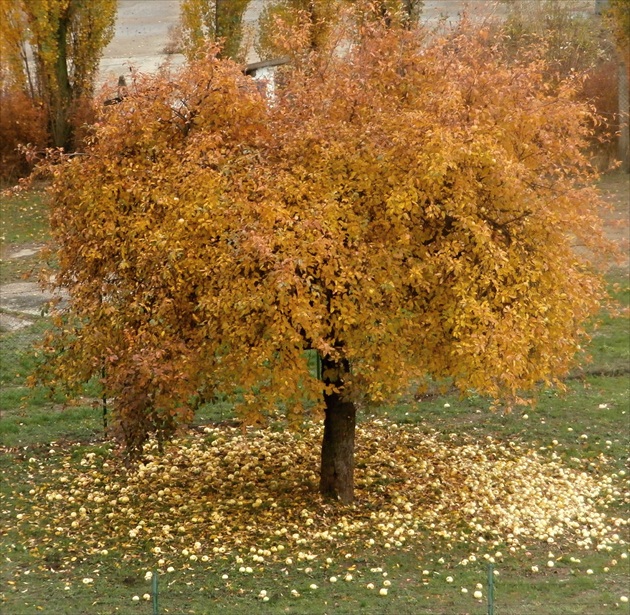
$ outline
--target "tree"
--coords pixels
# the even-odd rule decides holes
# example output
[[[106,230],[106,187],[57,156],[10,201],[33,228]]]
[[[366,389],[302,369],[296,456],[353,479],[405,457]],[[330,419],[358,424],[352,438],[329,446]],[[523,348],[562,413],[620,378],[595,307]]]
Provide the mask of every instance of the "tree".
[[[5,3],[0,6],[0,31],[2,35],[0,39],[0,72],[2,92],[12,88],[23,89],[27,88],[28,67],[25,34],[27,27],[25,15],[19,8],[17,4]],[[33,85],[29,87],[33,92]]]
[[[331,33],[339,32],[337,25],[345,20],[349,20],[359,24],[365,21],[377,21],[389,27],[398,25],[409,28],[417,24],[424,2],[420,0],[335,0],[275,0],[265,5],[259,19],[260,31],[256,47],[259,55],[263,58],[273,58],[287,56],[294,57],[304,52],[324,51],[329,44],[335,45],[339,41],[331,40]]]
[[[242,19],[250,0],[183,0],[181,6],[181,17],[183,44],[184,52],[189,59],[193,59],[204,53],[209,43],[215,42],[221,42],[221,56],[239,60],[243,35]]]
[[[4,69],[11,75],[10,82],[28,93],[30,97],[42,103],[46,112],[52,145],[70,149],[73,141],[73,116],[81,102],[92,96],[95,77],[102,51],[112,37],[117,5],[116,0],[17,0],[2,4],[0,16],[0,30],[7,46],[3,61]]]
[[[9,182],[29,173],[31,167],[23,153],[19,151],[18,146],[29,144],[45,147],[48,142],[48,134],[45,117],[40,106],[33,97],[33,84],[31,75],[25,72],[27,53],[24,37],[26,26],[24,15],[19,11],[17,5],[10,3],[0,4],[0,91],[0,133],[3,137],[0,141],[0,181]]]
[[[517,56],[523,48],[535,40],[543,41],[545,48],[545,57],[550,73],[555,74],[560,78],[565,78],[573,71],[583,72],[599,64],[610,57],[612,50],[610,42],[604,34],[599,19],[582,11],[582,5],[575,0],[558,3],[553,0],[509,0],[507,4],[506,33],[509,38],[509,47]]]
[[[70,291],[72,316],[58,317],[59,331],[48,339],[44,377],[74,384],[101,374],[105,394],[114,400],[118,429],[131,451],[139,452],[149,432],[164,438],[191,419],[195,399],[215,393],[231,396],[244,425],[259,426],[281,414],[293,428],[318,411],[324,416],[320,491],[347,504],[353,500],[354,444],[357,403],[386,400],[432,378],[499,398],[516,399],[540,383],[556,384],[573,364],[585,334],[583,323],[597,312],[605,292],[592,260],[605,251],[592,172],[581,150],[587,137],[588,106],[575,100],[576,80],[547,84],[544,61],[534,56],[507,64],[502,50],[465,29],[440,38],[374,24],[342,52],[314,57],[317,66],[295,67],[269,106],[236,64],[214,58],[191,64],[180,76],[151,80],[106,114],[86,155],[57,166],[52,187],[52,232],[59,247],[57,284]],[[318,374],[309,369],[309,351],[320,357]]]
[[[256,48],[261,58],[268,59],[289,55],[293,57],[297,53],[320,50],[326,46],[331,29],[339,17],[339,12],[343,4],[342,0],[321,0],[317,2],[310,0],[274,0],[264,6],[259,19],[260,30]]]
[[[619,113],[619,156],[624,170],[630,173],[630,97],[629,93],[630,71],[630,0],[611,0],[609,4],[608,19],[615,38],[618,54],[620,58],[620,64],[618,69]]]
[[[609,8],[606,14],[610,22],[616,40],[618,51],[627,67],[630,65],[630,0],[609,0]]]
[[[566,79],[575,73],[583,75],[583,86],[580,96],[594,105],[598,118],[591,140],[591,149],[594,159],[599,159],[602,166],[607,165],[612,154],[612,144],[618,131],[616,107],[617,84],[614,75],[615,56],[613,43],[609,32],[600,18],[583,10],[583,4],[576,0],[557,2],[553,0],[503,0],[507,5],[505,32],[508,38],[508,47],[517,58],[534,41],[539,41],[544,45],[547,70],[550,79]]]
[[[384,24],[388,27],[399,25],[408,28],[413,26],[419,18],[424,4],[424,0],[378,0],[375,2],[358,2],[359,10],[366,15],[371,15],[383,20]]]

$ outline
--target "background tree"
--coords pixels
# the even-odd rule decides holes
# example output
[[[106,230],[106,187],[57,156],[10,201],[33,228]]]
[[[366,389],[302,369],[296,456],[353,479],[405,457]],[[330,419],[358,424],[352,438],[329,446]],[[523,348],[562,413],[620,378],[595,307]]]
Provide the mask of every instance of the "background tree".
[[[237,65],[214,58],[191,64],[179,77],[149,81],[104,118],[86,155],[57,167],[52,188],[52,231],[58,244],[58,284],[70,291],[72,316],[58,317],[59,332],[48,339],[48,357],[41,377],[73,385],[103,372],[104,394],[114,399],[118,431],[136,454],[150,431],[163,438],[191,419],[195,396],[216,392],[233,398],[244,425],[258,426],[282,415],[293,428],[310,416],[324,415],[320,492],[345,503],[352,502],[356,408],[361,401],[381,402],[431,379],[450,382],[460,389],[514,400],[540,383],[557,384],[574,362],[584,336],[583,323],[598,311],[604,290],[591,258],[605,252],[592,173],[582,150],[588,136],[589,107],[575,99],[577,80],[546,82],[546,63],[537,56],[507,63],[504,51],[466,29],[439,38],[373,24],[364,28],[356,43],[343,36],[345,53],[315,54],[316,66],[295,66],[269,107]],[[317,354],[321,370],[310,370],[308,352]]]
[[[424,0],[388,0],[364,1],[360,0],[354,3],[360,13],[366,16],[383,20],[384,25],[390,27],[398,25],[409,28],[418,21],[424,4]]]
[[[629,92],[630,74],[630,0],[610,0],[607,17],[613,32],[620,61],[618,69],[618,96],[619,128],[619,157],[622,163],[622,167],[626,172],[630,172],[630,96]]]
[[[24,33],[28,30],[24,13],[20,11],[18,5],[13,3],[1,3],[0,8],[0,83],[0,133],[3,137],[0,141],[0,180],[8,182],[28,173],[31,167],[23,153],[19,151],[18,146],[30,144],[44,148],[48,143],[48,133],[45,114],[41,104],[37,100],[33,73],[29,70],[27,46]]]
[[[545,57],[549,71],[560,79],[565,78],[573,71],[583,72],[610,58],[612,50],[612,46],[599,19],[582,11],[581,3],[577,0],[558,2],[551,0],[504,0],[508,8],[505,26],[505,32],[508,38],[508,47],[515,55],[534,41],[543,42],[545,49]]]
[[[314,51],[323,49],[327,43],[332,26],[337,22],[344,0],[321,0],[316,2],[312,0],[273,0],[264,6],[259,19],[259,34],[256,46],[257,51],[262,59],[269,59],[286,56],[294,57],[296,53],[307,51]]]
[[[2,59],[3,71],[11,75],[8,81],[12,87],[24,91],[34,100],[41,104],[45,112],[52,145],[70,150],[73,145],[73,116],[83,102],[92,96],[95,76],[103,49],[112,38],[117,5],[116,0],[96,0],[89,2],[82,0],[17,0],[13,2],[2,3],[0,27],[7,55]]]
[[[3,91],[14,89],[27,90],[33,98],[35,94],[35,85],[31,76],[27,59],[28,52],[27,47],[26,33],[28,26],[26,19],[26,14],[22,11],[17,3],[3,3],[0,7],[0,31],[2,35],[0,39],[0,77]]]
[[[549,79],[566,79],[573,75],[581,74],[582,82],[580,97],[594,105],[598,116],[591,141],[591,153],[602,168],[607,168],[615,157],[616,134],[619,129],[617,63],[613,40],[604,22],[595,14],[584,12],[582,3],[577,0],[558,2],[551,0],[504,0],[508,9],[504,30],[507,37],[507,45],[511,56],[518,56],[534,42],[542,44]]]
[[[619,52],[626,66],[630,65],[630,0],[609,0],[608,7],[606,14],[610,21],[612,27]]]
[[[205,53],[207,46],[210,42],[221,42],[221,56],[234,59],[240,59],[242,51],[243,27],[242,22],[249,0],[182,0],[180,8],[181,12],[182,40],[184,52],[189,59],[197,58],[200,53]]]

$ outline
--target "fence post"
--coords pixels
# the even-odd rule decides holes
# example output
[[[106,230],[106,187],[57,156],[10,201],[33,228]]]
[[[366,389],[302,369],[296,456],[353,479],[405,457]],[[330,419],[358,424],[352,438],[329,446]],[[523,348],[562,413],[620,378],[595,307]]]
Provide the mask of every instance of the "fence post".
[[[103,391],[102,398],[102,415],[104,434],[106,437],[107,433],[108,422],[107,415],[108,408],[107,407],[107,400],[105,388],[106,369],[104,364],[101,371],[101,379]]]
[[[619,126],[618,156],[621,163],[621,167],[624,172],[630,173],[630,136],[629,109],[630,105],[629,100],[629,77],[630,69],[623,60],[620,59],[618,67]]]
[[[488,586],[487,590],[488,602],[488,615],[494,615],[494,568],[493,564],[488,564]]]
[[[153,611],[153,615],[158,615],[158,572],[157,570],[153,572],[152,581],[152,595]]]

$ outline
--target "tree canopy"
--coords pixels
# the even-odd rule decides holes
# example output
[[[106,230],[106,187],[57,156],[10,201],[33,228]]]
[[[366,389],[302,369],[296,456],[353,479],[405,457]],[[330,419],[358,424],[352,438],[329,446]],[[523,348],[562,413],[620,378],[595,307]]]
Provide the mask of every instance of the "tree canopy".
[[[352,501],[352,457],[356,403],[380,402],[431,379],[448,380],[461,390],[514,399],[541,382],[555,384],[572,366],[585,336],[584,323],[598,311],[604,293],[602,279],[594,272],[592,256],[605,250],[590,167],[582,151],[588,136],[589,107],[575,99],[577,79],[549,84],[544,79],[544,61],[535,55],[507,63],[501,48],[466,27],[440,38],[371,24],[354,41],[345,36],[343,52],[318,54],[286,73],[273,101],[266,101],[236,63],[211,57],[190,64],[180,75],[150,79],[102,118],[86,154],[57,167],[52,188],[52,226],[59,264],[57,284],[71,293],[71,316],[59,317],[60,331],[48,340],[47,370],[65,383],[82,382],[97,374],[114,403],[119,432],[136,452],[150,431],[165,437],[192,416],[195,400],[217,394],[232,396],[245,425],[260,425],[281,413],[292,427],[322,409],[326,417],[322,462],[322,493]],[[310,370],[308,350],[318,355],[322,373]]]
[[[250,0],[182,0],[181,7],[181,19],[183,46],[186,56],[191,59],[204,54],[209,43],[221,43],[221,55],[234,59],[239,59],[241,54],[241,44],[243,37],[243,16]]]
[[[626,66],[630,65],[630,0],[610,0],[607,15],[613,30],[619,52]]]
[[[264,6],[259,19],[260,30],[256,46],[259,54],[262,58],[271,58],[290,55],[305,51],[311,51],[323,48],[326,44],[332,28],[339,17],[343,0],[322,0],[317,3],[306,0],[274,0]]]
[[[376,21],[386,27],[405,27],[410,28],[417,24],[424,4],[424,0],[320,0],[316,2],[309,0],[272,0],[265,4],[259,19],[259,33],[256,47],[259,55],[263,58],[290,56],[295,62],[301,54],[324,49],[339,44],[335,37],[340,33],[339,23],[349,18],[359,25],[364,22]]]
[[[69,149],[72,145],[73,117],[79,103],[90,98],[93,92],[94,80],[103,49],[112,38],[117,6],[116,0],[93,0],[86,2],[79,0],[14,0],[0,4],[0,32],[2,36],[2,56],[0,60],[2,86],[26,91],[30,97],[44,106],[52,145]]]

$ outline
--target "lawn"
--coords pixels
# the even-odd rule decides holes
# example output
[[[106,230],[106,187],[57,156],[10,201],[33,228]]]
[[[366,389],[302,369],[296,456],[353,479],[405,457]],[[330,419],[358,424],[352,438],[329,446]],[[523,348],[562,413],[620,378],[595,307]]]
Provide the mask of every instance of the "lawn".
[[[41,189],[15,195],[4,194],[0,196],[0,255],[0,284],[22,280],[40,269],[42,264],[35,254],[18,258],[8,258],[11,254],[25,249],[34,250],[41,247],[48,239],[48,226],[44,192]]]
[[[80,399],[49,398],[43,388],[27,389],[26,380],[34,365],[30,347],[48,325],[45,319],[22,331],[2,334],[0,439],[2,444],[0,611],[12,615],[42,612],[56,614],[242,613],[471,615],[489,613],[488,576],[493,576],[495,615],[544,615],[629,613],[630,581],[628,452],[630,443],[630,337],[627,310],[604,315],[588,349],[592,359],[569,377],[566,392],[542,389],[534,406],[491,410],[488,400],[470,393],[466,398],[436,391],[418,399],[410,396],[391,406],[363,408],[357,438],[357,503],[351,508],[333,508],[316,495],[317,449],[321,432],[317,423],[294,435],[280,429],[243,433],[232,426],[230,405],[222,402],[201,407],[195,426],[162,454],[149,448],[142,468],[128,468],[103,430],[102,409],[94,386]],[[35,208],[30,226],[2,229],[13,247],[30,244],[41,219]],[[630,299],[627,270],[617,268],[609,273],[610,286],[626,309]],[[157,604],[153,603],[154,573],[157,577]]]

